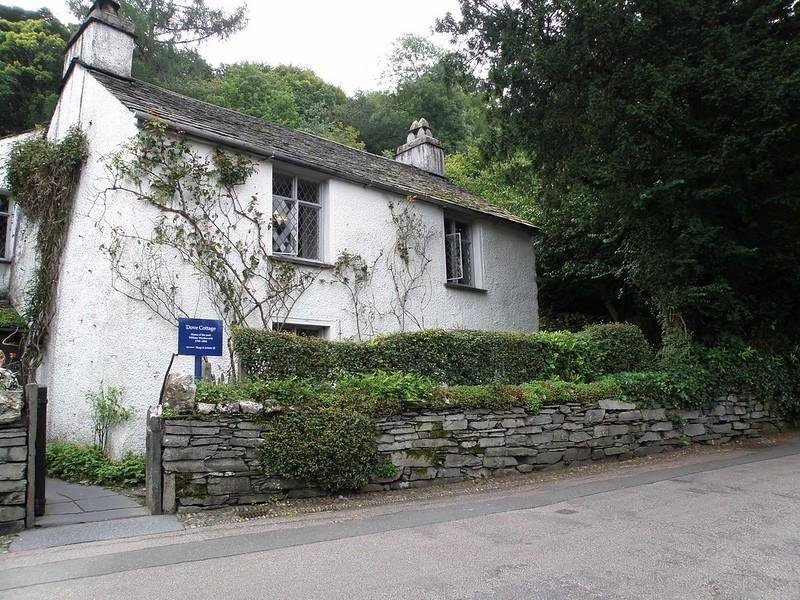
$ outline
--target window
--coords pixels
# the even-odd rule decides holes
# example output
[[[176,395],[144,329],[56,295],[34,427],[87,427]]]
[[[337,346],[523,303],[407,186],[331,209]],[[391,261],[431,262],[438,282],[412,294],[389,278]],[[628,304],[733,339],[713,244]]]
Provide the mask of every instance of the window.
[[[276,322],[273,326],[273,330],[296,335],[303,337],[312,337],[325,338],[328,327],[323,326],[287,323],[281,325]]]
[[[0,193],[0,258],[7,259],[11,259],[11,232],[13,208],[10,197],[6,194]]]
[[[273,173],[273,196],[272,235],[273,253],[312,260],[321,260],[321,234],[322,212],[320,183],[280,173]]]
[[[474,269],[472,228],[470,224],[457,219],[445,214],[444,224],[445,232],[445,259],[447,283],[471,286],[475,285]]]

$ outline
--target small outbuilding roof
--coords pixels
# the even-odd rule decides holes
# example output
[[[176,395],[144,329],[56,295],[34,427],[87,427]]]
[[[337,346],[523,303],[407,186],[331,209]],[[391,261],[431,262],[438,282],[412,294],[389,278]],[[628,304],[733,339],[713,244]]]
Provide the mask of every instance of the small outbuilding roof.
[[[103,86],[127,108],[143,117],[147,116],[165,121],[171,127],[224,144],[242,147],[277,161],[302,166],[350,181],[446,206],[453,206],[483,214],[531,228],[535,225],[453,184],[445,178],[399,162],[340,144],[311,134],[270,123],[263,120],[178,94],[139,80],[121,77],[81,63],[93,76]]]

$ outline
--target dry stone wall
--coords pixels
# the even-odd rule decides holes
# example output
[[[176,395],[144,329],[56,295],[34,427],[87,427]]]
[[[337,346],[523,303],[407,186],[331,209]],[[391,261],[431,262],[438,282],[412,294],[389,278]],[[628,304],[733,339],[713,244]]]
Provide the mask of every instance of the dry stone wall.
[[[0,534],[14,533],[25,528],[27,482],[28,438],[27,429],[22,419],[20,399],[15,395],[13,407],[6,399],[0,400]]]
[[[661,452],[667,449],[688,444],[722,444],[738,438],[757,437],[780,430],[785,426],[775,410],[750,398],[729,396],[717,399],[710,407],[694,410],[638,409],[634,404],[605,400],[594,406],[571,404],[544,407],[535,415],[520,408],[501,412],[485,410],[449,410],[409,413],[376,421],[378,450],[397,467],[395,476],[374,480],[364,491],[422,486],[434,482],[538,471],[608,459],[623,459]],[[257,422],[249,415],[216,415],[191,419],[169,418],[164,424],[162,465],[165,512],[264,502],[276,496],[303,497],[321,494],[302,482],[282,479],[263,472],[256,452],[271,421]]]

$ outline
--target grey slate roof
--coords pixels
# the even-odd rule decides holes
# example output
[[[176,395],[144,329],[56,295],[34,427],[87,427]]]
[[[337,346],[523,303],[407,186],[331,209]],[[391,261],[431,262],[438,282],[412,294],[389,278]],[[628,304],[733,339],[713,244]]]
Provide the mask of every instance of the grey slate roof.
[[[124,78],[84,65],[101,84],[125,106],[132,111],[148,114],[178,128],[184,127],[210,136],[239,142],[258,151],[266,156],[300,165],[348,180],[443,205],[452,205],[529,227],[536,228],[532,224],[451,183],[446,179],[411,166],[336,143],[305,132],[287,128],[178,94],[139,80]]]

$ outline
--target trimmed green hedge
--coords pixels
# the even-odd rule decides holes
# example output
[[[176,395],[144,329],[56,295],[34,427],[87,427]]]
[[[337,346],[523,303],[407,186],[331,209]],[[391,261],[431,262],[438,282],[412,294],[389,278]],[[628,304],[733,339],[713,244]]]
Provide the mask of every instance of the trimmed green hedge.
[[[447,385],[479,385],[491,383],[516,384],[555,377],[567,380],[591,381],[605,374],[646,369],[654,360],[651,350],[639,327],[627,324],[593,325],[579,332],[542,332],[531,334],[461,330],[428,330],[384,336],[365,342],[335,342],[261,330],[240,329],[233,332],[234,347],[245,373],[253,379],[276,379],[294,377],[332,380],[345,373],[369,373],[378,371],[415,373]]]

